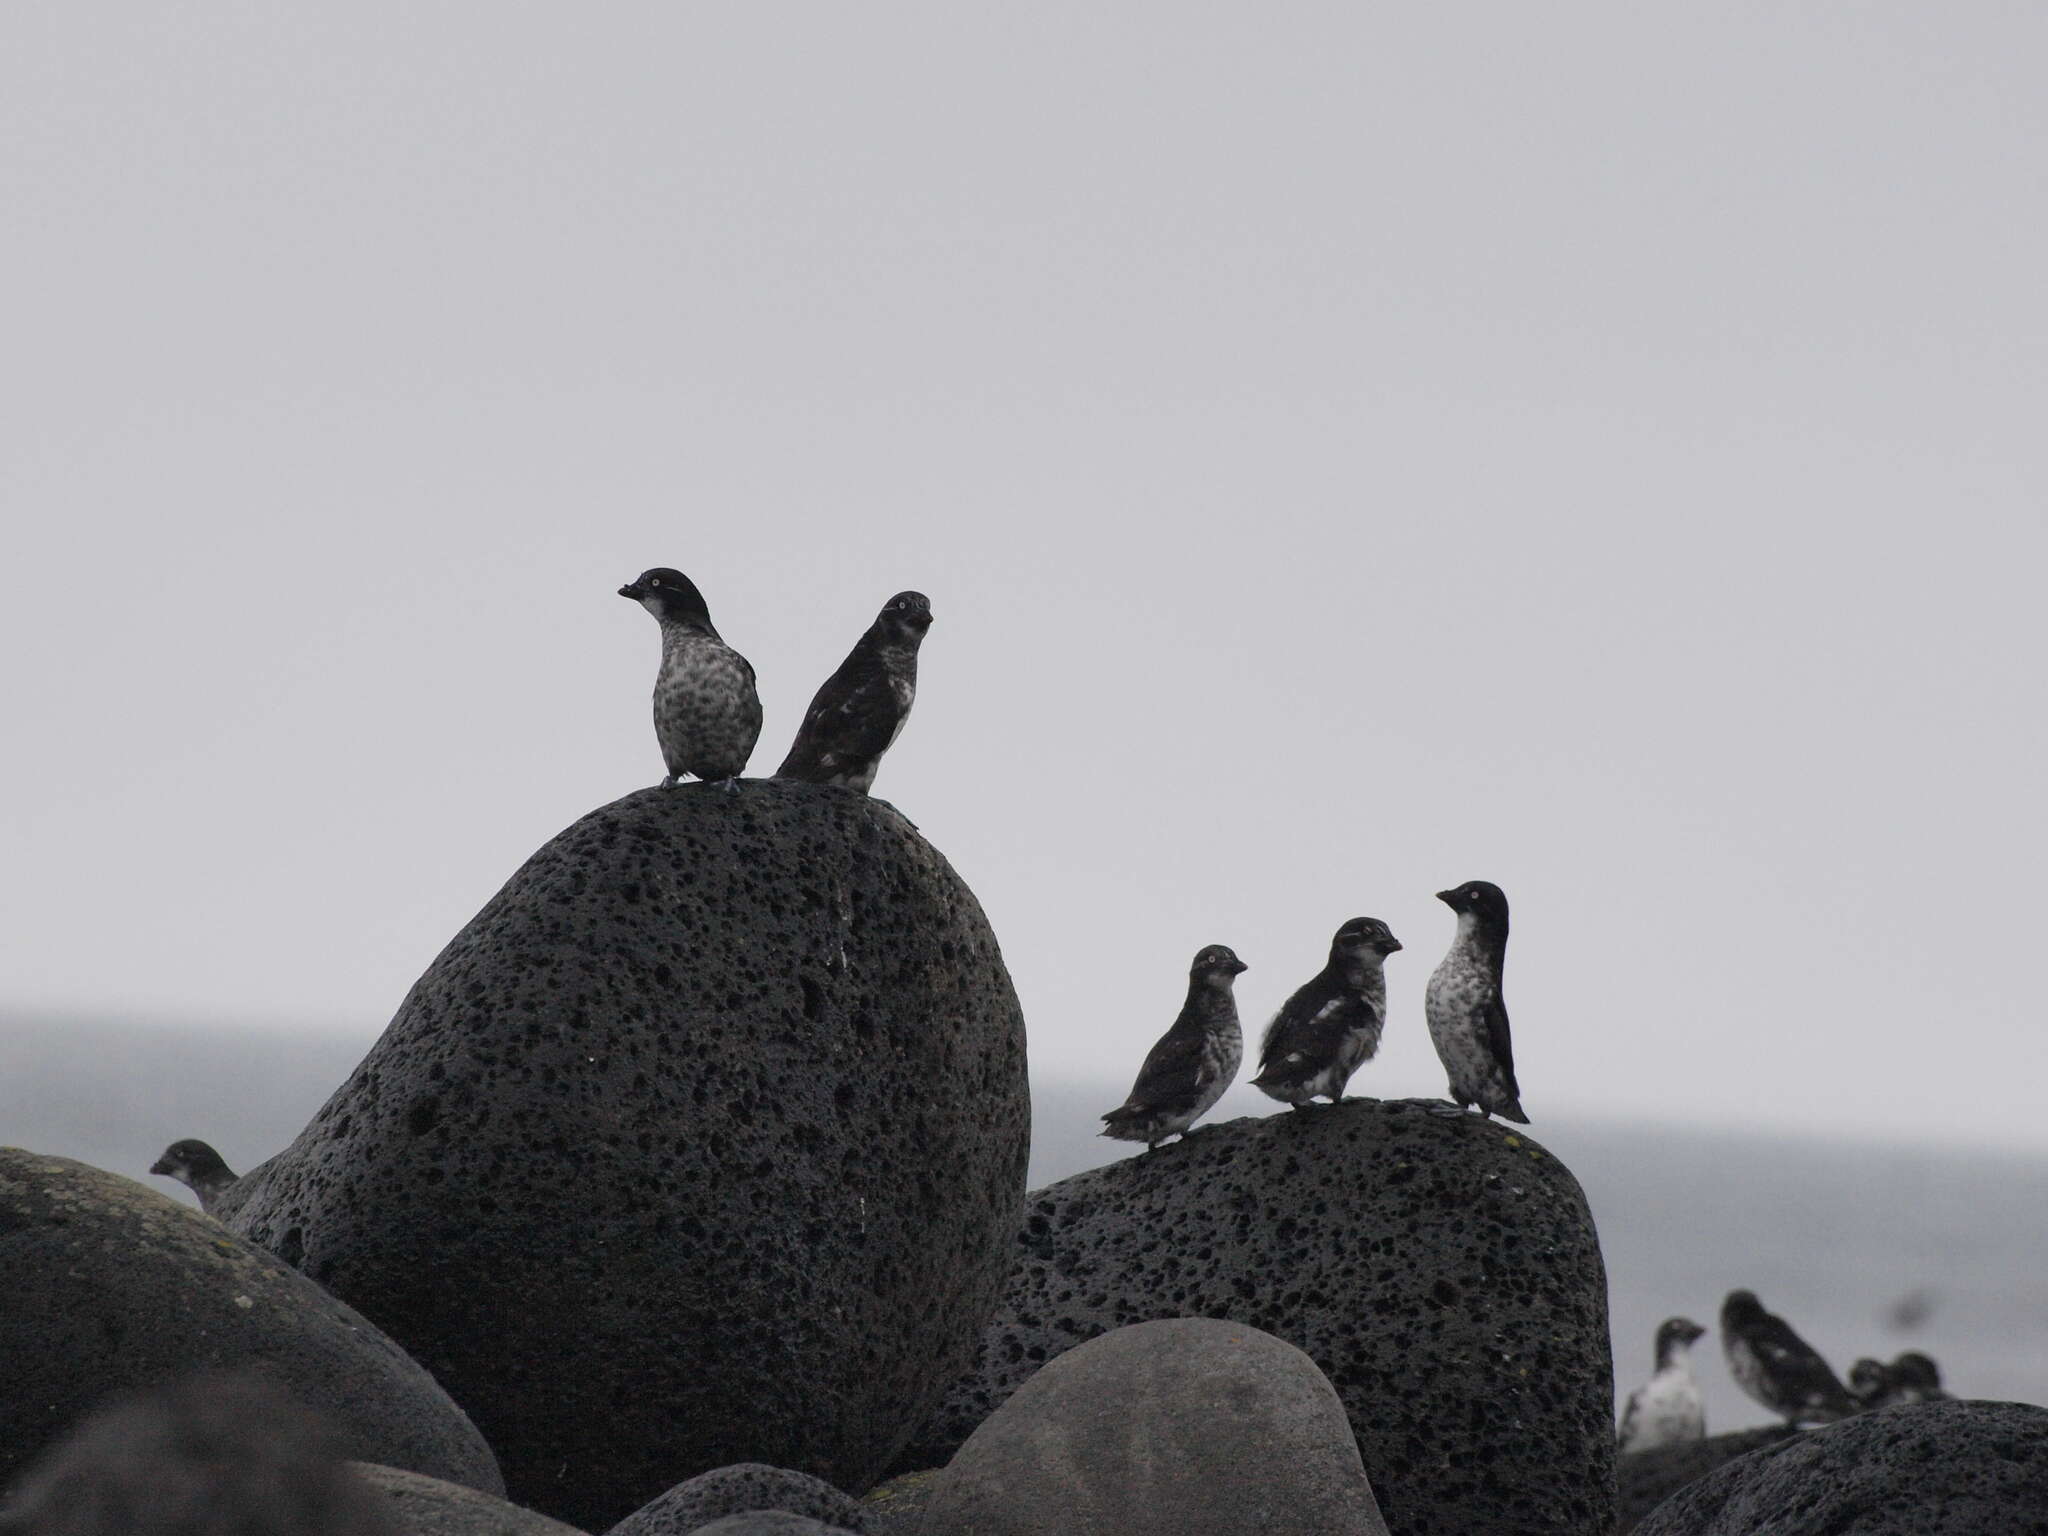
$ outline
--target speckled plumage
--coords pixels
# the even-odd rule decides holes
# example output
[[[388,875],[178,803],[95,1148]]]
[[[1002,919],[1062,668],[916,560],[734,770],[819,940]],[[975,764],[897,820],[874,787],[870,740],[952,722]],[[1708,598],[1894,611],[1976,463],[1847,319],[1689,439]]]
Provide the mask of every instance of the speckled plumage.
[[[620,589],[620,594],[641,603],[659,622],[662,650],[653,697],[654,728],[671,785],[688,773],[709,781],[730,781],[743,771],[761,730],[762,716],[754,670],[744,657],[723,642],[694,583],[671,568],[654,568]]]
[[[1765,1310],[1753,1292],[1737,1289],[1724,1299],[1720,1321],[1721,1340],[1730,1375],[1748,1396],[1792,1424],[1835,1421],[1856,1411],[1858,1405],[1824,1359],[1781,1319]]]
[[[1655,1342],[1655,1370],[1647,1383],[1630,1394],[1618,1431],[1618,1449],[1623,1452],[1648,1450],[1705,1438],[1704,1400],[1691,1368],[1691,1346],[1706,1330],[1687,1318],[1670,1318],[1659,1327]]]
[[[1461,1107],[1477,1105],[1483,1113],[1527,1125],[1520,1103],[1502,984],[1509,911],[1504,893],[1488,882],[1474,881],[1436,895],[1458,914],[1458,926],[1451,947],[1427,984],[1424,1009],[1432,1042],[1447,1074],[1450,1097]]]
[[[1223,1094],[1235,1077],[1242,1060],[1243,1040],[1233,992],[1234,978],[1247,968],[1227,946],[1211,945],[1198,952],[1191,967],[1187,998],[1173,1024],[1147,1054],[1126,1103],[1102,1116],[1106,1126],[1100,1134],[1116,1139],[1146,1142],[1149,1151],[1170,1136],[1185,1133]]]
[[[892,597],[838,668],[815,694],[790,750],[775,775],[781,778],[842,785],[867,793],[871,788],[881,759],[903,729],[915,698],[918,649],[932,620],[928,598],[908,590]]]
[[[239,1180],[211,1144],[195,1139],[182,1139],[171,1144],[151,1167],[151,1174],[174,1178],[191,1189],[198,1198],[202,1211],[213,1214],[219,1197]]]
[[[1302,1107],[1320,1095],[1338,1103],[1352,1074],[1378,1051],[1386,1013],[1385,958],[1402,947],[1382,921],[1356,917],[1342,926],[1334,936],[1325,968],[1289,998],[1266,1028],[1262,1043],[1259,1072],[1252,1084],[1276,1100]]]

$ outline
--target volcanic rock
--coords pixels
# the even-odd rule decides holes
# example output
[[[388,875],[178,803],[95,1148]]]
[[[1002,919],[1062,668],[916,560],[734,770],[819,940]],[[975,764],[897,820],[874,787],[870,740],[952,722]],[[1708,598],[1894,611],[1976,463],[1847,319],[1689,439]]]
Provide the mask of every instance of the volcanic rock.
[[[614,1526],[607,1536],[688,1536],[703,1526],[730,1514],[765,1510],[780,1511],[816,1519],[862,1536],[869,1531],[868,1515],[860,1503],[830,1485],[808,1475],[761,1464],[739,1464],[702,1473],[673,1488]]]
[[[132,1181],[69,1159],[0,1147],[0,1435],[0,1484],[109,1394],[166,1383],[204,1371],[255,1368],[329,1419],[346,1457],[383,1462],[494,1492],[503,1490],[496,1461],[475,1427],[425,1370],[366,1319],[278,1260],[193,1209]]]
[[[352,1470],[377,1493],[405,1536],[584,1536],[579,1531],[539,1513],[512,1505],[502,1499],[454,1484],[389,1467],[357,1463]]]
[[[1211,1125],[1180,1142],[1074,1176],[1029,1195],[1007,1298],[983,1339],[975,1369],[959,1382],[898,1464],[901,1470],[944,1464],[968,1434],[1050,1359],[1113,1328],[1174,1315],[1224,1318],[1268,1331],[1305,1351],[1329,1378],[1345,1405],[1382,1513],[1396,1536],[1467,1530],[1495,1533],[1604,1533],[1613,1519],[1613,1394],[1604,1269],[1591,1216],[1575,1178],[1521,1128],[1443,1112],[1440,1102],[1366,1100]]]
[[[1941,1401],[1879,1410],[1789,1437],[1724,1464],[1671,1496],[1636,1525],[1637,1536],[1734,1536],[1768,1530],[1775,1536],[1986,1536],[2048,1532],[2048,1409],[2018,1402]]]
[[[910,824],[884,804],[836,787],[753,780],[638,791],[581,819],[536,853],[433,962],[366,1059],[289,1148],[242,1179],[224,1218],[378,1320],[444,1381],[496,1447],[515,1501],[600,1531],[693,1473],[748,1460],[794,1468],[857,1492],[876,1479],[971,1355],[1003,1284],[1030,1136],[1022,1019],[994,938],[970,890]]]

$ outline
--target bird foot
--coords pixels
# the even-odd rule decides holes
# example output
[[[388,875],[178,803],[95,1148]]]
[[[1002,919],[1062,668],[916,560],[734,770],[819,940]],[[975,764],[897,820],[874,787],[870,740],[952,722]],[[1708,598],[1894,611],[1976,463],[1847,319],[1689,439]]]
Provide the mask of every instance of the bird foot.
[[[737,794],[739,790],[739,775],[734,775],[718,782],[718,788],[728,794]]]
[[[1463,1119],[1469,1115],[1465,1107],[1452,1104],[1446,1101],[1432,1101],[1423,1106],[1426,1113],[1447,1117]]]
[[[661,781],[660,788],[667,789],[675,787],[679,781],[677,775],[670,774]]]

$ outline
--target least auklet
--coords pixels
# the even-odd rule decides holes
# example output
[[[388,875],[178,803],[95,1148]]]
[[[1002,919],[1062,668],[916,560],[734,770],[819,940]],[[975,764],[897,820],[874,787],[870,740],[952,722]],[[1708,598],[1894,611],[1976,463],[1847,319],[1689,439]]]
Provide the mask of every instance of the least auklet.
[[[638,601],[659,622],[662,651],[653,698],[654,725],[667,771],[662,787],[672,787],[685,773],[735,789],[763,725],[753,666],[721,639],[699,590],[688,577],[670,568],[653,568],[619,589],[619,595]]]
[[[1383,921],[1361,916],[1348,921],[1335,933],[1325,967],[1291,996],[1271,1021],[1263,1038],[1259,1074],[1251,1080],[1264,1094],[1301,1110],[1319,1095],[1339,1103],[1348,1079],[1379,1047],[1386,1014],[1385,959],[1402,948]]]
[[[1765,1310],[1754,1293],[1740,1288],[1727,1294],[1721,1310],[1720,1329],[1725,1358],[1734,1380],[1753,1400],[1786,1419],[1789,1425],[1830,1422],[1853,1414],[1859,1406],[1826,1362],[1781,1319]]]
[[[1235,1077],[1242,1059],[1242,1035],[1233,993],[1234,978],[1248,968],[1227,945],[1209,945],[1197,953],[1192,964],[1186,1001],[1171,1027],[1146,1056],[1126,1103],[1102,1116],[1106,1126],[1100,1134],[1116,1139],[1145,1142],[1149,1151],[1174,1134],[1184,1134],[1220,1097]]]
[[[238,1177],[210,1144],[198,1139],[182,1139],[171,1144],[150,1168],[151,1174],[171,1177],[186,1185],[197,1196],[202,1210],[212,1215],[218,1197],[237,1182]]]
[[[1449,1095],[1461,1109],[1475,1104],[1483,1113],[1526,1125],[1514,1069],[1509,1022],[1502,991],[1505,948],[1509,931],[1508,901],[1500,888],[1486,881],[1471,881],[1436,895],[1457,914],[1457,929],[1449,950],[1428,983],[1424,1006],[1430,1036],[1448,1077]]]
[[[1655,1369],[1647,1383],[1630,1393],[1619,1427],[1618,1450],[1629,1452],[1700,1440],[1706,1434],[1703,1396],[1691,1368],[1691,1347],[1707,1330],[1685,1317],[1672,1317],[1660,1324],[1655,1337]]]
[[[918,649],[932,621],[929,599],[919,592],[907,591],[894,595],[814,697],[776,777],[809,782],[843,785],[866,794],[871,789],[881,758],[902,731],[915,699]]]

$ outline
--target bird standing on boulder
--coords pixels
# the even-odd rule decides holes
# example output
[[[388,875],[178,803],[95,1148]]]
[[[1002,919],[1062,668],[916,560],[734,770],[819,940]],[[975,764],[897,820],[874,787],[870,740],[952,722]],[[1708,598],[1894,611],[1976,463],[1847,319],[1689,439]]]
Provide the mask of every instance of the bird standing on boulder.
[[[1797,1428],[1802,1422],[1831,1422],[1851,1415],[1859,1406],[1825,1361],[1781,1319],[1765,1310],[1754,1293],[1740,1288],[1725,1297],[1720,1318],[1723,1349],[1731,1375],[1747,1395]]]
[[[1476,1104],[1483,1114],[1527,1125],[1528,1120],[1519,1103],[1508,1019],[1502,992],[1505,949],[1509,931],[1508,902],[1500,888],[1486,881],[1472,881],[1435,895],[1457,914],[1457,928],[1451,947],[1427,984],[1425,1010],[1431,1039],[1448,1076],[1450,1095],[1461,1109]]]
[[[763,722],[753,666],[723,642],[711,620],[703,597],[691,579],[670,568],[653,568],[619,589],[619,595],[638,601],[660,624],[662,652],[653,698],[654,725],[667,771],[662,787],[671,787],[686,773],[733,788],[754,747]]]
[[[1260,1061],[1261,1071],[1251,1082],[1268,1096],[1302,1110],[1318,1095],[1339,1103],[1349,1077],[1379,1049],[1386,1009],[1385,958],[1403,948],[1384,922],[1360,916],[1345,923],[1334,936],[1325,968],[1289,998],[1264,1032]]]
[[[870,791],[881,759],[904,727],[915,697],[918,649],[932,621],[929,599],[919,592],[904,591],[891,598],[840,665],[815,694],[790,750],[775,777],[847,786],[864,794]]]
[[[1948,1400],[1950,1395],[1941,1388],[1938,1367],[1930,1357],[1918,1351],[1909,1351],[1899,1355],[1888,1365],[1871,1358],[1858,1359],[1849,1372],[1848,1390],[1864,1410],[1897,1405]]]
[[[1673,1317],[1660,1324],[1655,1339],[1655,1370],[1647,1383],[1630,1394],[1619,1428],[1618,1449],[1622,1452],[1641,1451],[1705,1438],[1704,1398],[1691,1370],[1691,1347],[1707,1330],[1687,1318]]]
[[[1149,1151],[1174,1134],[1183,1134],[1216,1102],[1234,1079],[1242,1060],[1242,1034],[1233,993],[1234,979],[1248,968],[1228,946],[1210,945],[1199,951],[1192,962],[1187,999],[1171,1027],[1146,1056],[1126,1103],[1102,1116],[1106,1123],[1102,1135],[1115,1139],[1145,1142]]]
[[[210,1144],[198,1139],[182,1139],[171,1144],[149,1170],[152,1174],[171,1177],[189,1187],[198,1198],[202,1211],[211,1214],[220,1195],[237,1182],[238,1177]]]

